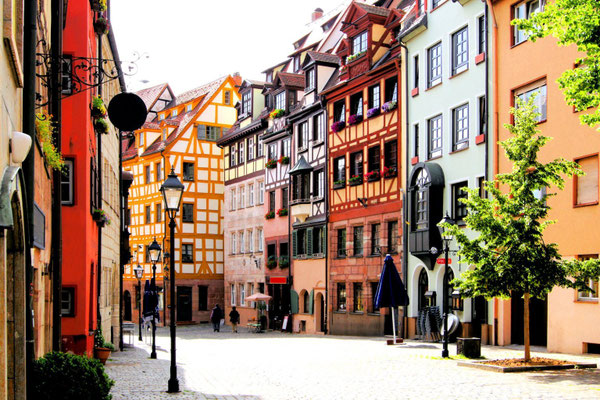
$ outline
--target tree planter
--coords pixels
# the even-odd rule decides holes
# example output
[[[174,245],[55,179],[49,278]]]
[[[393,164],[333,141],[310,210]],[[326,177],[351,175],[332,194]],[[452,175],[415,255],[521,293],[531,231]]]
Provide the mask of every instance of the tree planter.
[[[111,350],[107,348],[95,348],[94,351],[94,357],[100,361],[104,366],[106,362],[111,353]]]

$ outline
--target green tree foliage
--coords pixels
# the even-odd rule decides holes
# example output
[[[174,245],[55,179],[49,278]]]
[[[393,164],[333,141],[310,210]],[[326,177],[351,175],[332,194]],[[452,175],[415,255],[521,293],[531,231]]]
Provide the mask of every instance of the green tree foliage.
[[[563,46],[576,45],[582,56],[575,60],[576,68],[565,71],[558,80],[559,86],[564,92],[567,104],[575,107],[578,112],[592,108],[592,112],[583,114],[580,118],[583,123],[600,129],[600,0],[557,0],[553,2],[547,3],[543,12],[536,14],[525,20],[514,20],[513,24],[526,31],[532,41],[550,35],[558,39],[558,43]]]
[[[600,275],[600,262],[596,260],[585,261],[571,260],[562,260],[556,244],[545,242],[543,234],[546,227],[556,221],[547,220],[549,208],[547,201],[554,193],[544,194],[536,197],[536,193],[542,193],[553,188],[562,189],[564,185],[563,175],[583,175],[576,163],[560,158],[544,164],[538,160],[538,152],[551,139],[538,134],[535,109],[532,97],[526,104],[518,100],[517,108],[510,109],[515,119],[515,125],[505,124],[512,136],[501,144],[513,165],[512,172],[497,175],[496,180],[484,184],[488,196],[480,197],[477,189],[468,190],[469,196],[461,201],[467,205],[468,211],[465,221],[468,227],[479,234],[476,238],[470,238],[457,226],[446,226],[455,236],[460,247],[459,254],[475,269],[466,271],[452,283],[467,297],[477,296],[510,298],[512,292],[525,293],[525,358],[529,359],[528,305],[530,296],[543,299],[556,285],[581,289],[586,288],[586,279]]]

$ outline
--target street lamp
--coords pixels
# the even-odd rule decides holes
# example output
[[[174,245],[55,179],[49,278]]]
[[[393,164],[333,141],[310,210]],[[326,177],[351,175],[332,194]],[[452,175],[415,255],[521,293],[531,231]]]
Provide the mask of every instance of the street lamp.
[[[141,322],[142,320],[141,316],[142,300],[141,284],[141,280],[143,276],[143,269],[138,263],[137,267],[133,268],[136,277],[138,281],[138,300],[137,298],[138,304],[138,312],[139,332],[139,336],[138,341],[142,341],[142,326]]]
[[[153,241],[148,247],[148,251],[152,265],[153,276],[152,283],[152,293],[153,299],[157,299],[156,280],[156,262],[160,259],[161,247],[157,242],[155,237]],[[154,308],[152,310],[152,351],[150,356],[153,360],[157,358],[156,351],[155,339],[156,323],[156,306],[157,305],[153,304]]]
[[[168,392],[171,393],[179,392],[179,383],[177,378],[176,355],[176,335],[175,312],[175,253],[174,240],[176,223],[175,222],[175,217],[179,209],[182,197],[184,186],[180,181],[172,168],[170,173],[160,189],[163,195],[165,203],[165,209],[169,218],[170,238],[170,324],[171,354],[170,377],[168,383]]]
[[[438,226],[444,245],[445,266],[443,278],[443,330],[444,328],[442,358],[448,358],[449,354],[448,349],[449,334],[448,329],[448,287],[447,289],[448,267],[449,243],[453,239],[453,235],[448,232],[442,224],[455,225],[455,222],[447,213],[440,222]]]

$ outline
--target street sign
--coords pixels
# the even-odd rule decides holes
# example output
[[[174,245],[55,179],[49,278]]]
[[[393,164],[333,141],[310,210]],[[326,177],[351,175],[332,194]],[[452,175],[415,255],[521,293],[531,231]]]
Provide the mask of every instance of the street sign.
[[[441,264],[441,265],[445,264],[445,259],[443,258],[438,258],[436,261],[437,264]],[[452,262],[451,258],[448,258],[448,264],[450,265]]]

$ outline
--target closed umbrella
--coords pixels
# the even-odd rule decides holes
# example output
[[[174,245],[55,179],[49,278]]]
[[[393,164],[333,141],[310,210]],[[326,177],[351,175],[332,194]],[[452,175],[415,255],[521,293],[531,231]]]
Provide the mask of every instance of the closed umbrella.
[[[150,281],[146,280],[144,285],[143,306],[143,313],[144,317],[151,315],[152,311],[152,303],[151,305],[152,298],[152,294],[151,290]]]
[[[396,329],[394,312],[394,308],[401,306],[405,306],[409,305],[409,299],[406,290],[393,261],[392,257],[388,253],[384,260],[383,270],[381,274],[375,297],[375,308],[387,307],[391,307],[394,345],[396,342]]]

